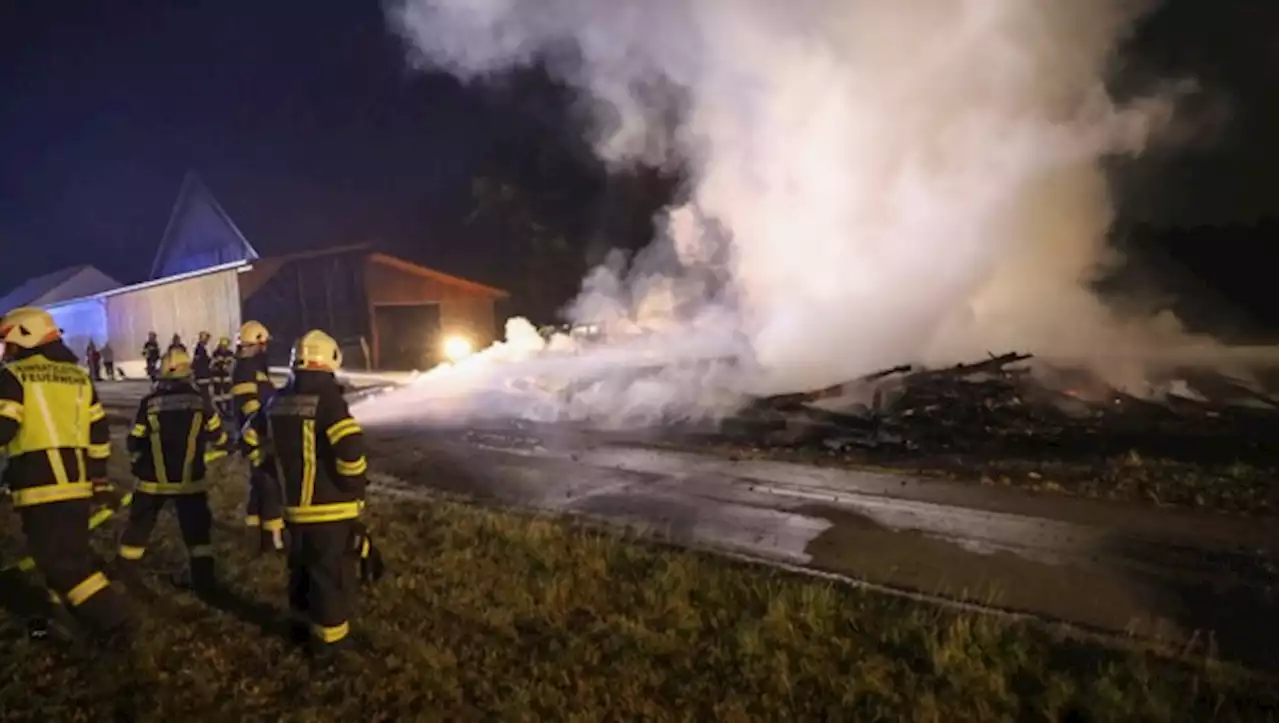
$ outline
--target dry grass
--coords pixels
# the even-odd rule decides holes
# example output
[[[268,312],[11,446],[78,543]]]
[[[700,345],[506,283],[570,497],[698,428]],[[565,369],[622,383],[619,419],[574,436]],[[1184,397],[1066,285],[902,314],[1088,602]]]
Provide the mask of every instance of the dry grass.
[[[131,676],[48,641],[27,641],[20,619],[0,611],[0,707],[6,720],[105,720],[129,700],[137,708],[114,715],[129,720],[676,720],[1057,720],[1072,712],[1088,720],[1274,720],[1277,686],[1244,680],[1210,662],[1192,669],[1159,658],[1059,639],[1045,628],[953,613],[703,554],[659,547],[563,522],[443,502],[420,504],[373,503],[370,516],[392,574],[366,593],[355,625],[361,647],[332,669],[317,669],[278,632],[284,597],[282,561],[253,558],[237,526],[242,478],[232,474],[215,493],[221,572],[241,603],[217,610],[170,586],[161,573],[182,563],[172,519],[163,520],[149,559],[153,600],[137,602],[145,630],[137,654],[137,672]],[[5,558],[15,555],[15,518],[0,513]],[[95,537],[107,551],[113,531],[102,530]]]

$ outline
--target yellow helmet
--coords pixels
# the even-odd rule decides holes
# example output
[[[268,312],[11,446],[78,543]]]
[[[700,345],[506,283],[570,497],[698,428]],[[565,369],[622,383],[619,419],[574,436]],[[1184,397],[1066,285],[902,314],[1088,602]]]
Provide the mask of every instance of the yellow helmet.
[[[238,334],[237,342],[242,345],[259,345],[267,343],[270,337],[268,330],[264,325],[256,321],[251,320],[244,323],[240,328]]]
[[[177,380],[188,379],[192,373],[192,361],[190,355],[184,350],[180,348],[173,348],[165,353],[161,360],[159,374],[162,379]]]
[[[320,330],[311,330],[302,336],[295,345],[292,351],[290,365],[295,369],[320,370],[334,372],[341,366],[342,358],[341,351],[336,341],[326,333]]]
[[[223,336],[219,338],[217,346],[220,348],[229,347],[231,343],[230,337]]]
[[[49,313],[36,307],[20,307],[10,311],[0,319],[0,343],[26,349],[34,348],[61,338],[61,331]]]

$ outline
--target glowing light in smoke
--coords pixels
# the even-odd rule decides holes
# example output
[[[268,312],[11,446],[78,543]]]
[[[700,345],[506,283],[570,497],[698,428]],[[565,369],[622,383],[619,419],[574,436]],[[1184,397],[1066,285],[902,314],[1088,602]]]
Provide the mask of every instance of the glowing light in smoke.
[[[471,355],[473,351],[473,345],[467,338],[456,335],[446,337],[444,344],[444,354],[447,359],[452,362],[457,362]]]

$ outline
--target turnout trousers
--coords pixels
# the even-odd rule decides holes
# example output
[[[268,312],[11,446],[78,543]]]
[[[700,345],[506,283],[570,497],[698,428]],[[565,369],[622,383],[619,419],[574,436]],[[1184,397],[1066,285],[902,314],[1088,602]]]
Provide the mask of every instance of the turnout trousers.
[[[122,560],[137,561],[143,557],[159,516],[168,501],[173,501],[182,537],[189,555],[193,585],[212,585],[213,575],[213,551],[211,543],[212,517],[206,492],[175,494],[155,494],[135,491],[127,526],[121,537],[118,555]]]
[[[206,402],[213,406],[215,401],[214,392],[214,380],[211,378],[202,378],[194,380],[197,389]]]
[[[101,631],[111,630],[128,621],[128,612],[124,597],[110,585],[108,578],[97,567],[91,556],[88,528],[91,504],[89,499],[81,499],[41,504],[18,508],[29,551],[49,587],[75,616]]]
[[[235,424],[235,416],[231,408],[230,382],[228,377],[214,377],[212,385],[213,401],[217,410],[232,429],[230,431],[234,437],[238,437],[240,431]]]
[[[354,519],[332,522],[289,525],[290,534],[288,595],[290,608],[297,617],[309,623],[312,645],[321,649],[345,639],[349,632],[349,622],[358,583],[356,572],[357,559],[351,550],[354,531]]]

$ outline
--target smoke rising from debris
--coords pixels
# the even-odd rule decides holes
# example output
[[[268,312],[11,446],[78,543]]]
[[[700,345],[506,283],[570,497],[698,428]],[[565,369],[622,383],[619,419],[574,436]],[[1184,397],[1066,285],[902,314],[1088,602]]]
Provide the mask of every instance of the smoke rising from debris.
[[[596,149],[611,164],[683,162],[691,171],[687,198],[659,219],[655,244],[628,262],[618,257],[590,274],[568,312],[574,321],[628,334],[624,343],[496,365],[499,351],[421,379],[417,395],[478,384],[488,389],[537,370],[558,391],[544,398],[563,401],[569,387],[586,408],[568,416],[592,417],[590,388],[609,412],[643,397],[649,407],[718,409],[744,394],[817,388],[902,362],[950,363],[1010,349],[1085,362],[1132,380],[1151,350],[1182,339],[1179,325],[1120,320],[1087,288],[1109,261],[1104,240],[1113,215],[1101,159],[1139,153],[1171,115],[1167,96],[1120,103],[1109,96],[1103,81],[1117,44],[1149,3],[1119,0],[608,0],[394,0],[387,9],[391,26],[407,39],[413,62],[472,82],[540,61],[598,105]],[[681,113],[672,127],[672,92],[676,88]],[[527,338],[511,343],[529,350],[539,344]],[[665,360],[669,370],[636,371]]]

